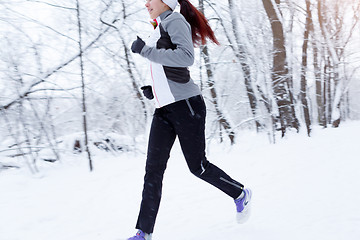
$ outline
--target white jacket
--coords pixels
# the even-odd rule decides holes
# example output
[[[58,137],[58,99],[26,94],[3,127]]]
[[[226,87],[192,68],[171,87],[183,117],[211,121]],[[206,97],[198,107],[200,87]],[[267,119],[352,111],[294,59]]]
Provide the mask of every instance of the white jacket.
[[[194,62],[194,48],[192,40],[191,29],[190,25],[185,19],[182,14],[168,10],[160,15],[156,20],[158,24],[150,38],[146,40],[146,44],[140,54],[150,61],[152,85],[156,108],[160,108],[166,105],[201,94],[198,86],[192,80],[188,69]]]

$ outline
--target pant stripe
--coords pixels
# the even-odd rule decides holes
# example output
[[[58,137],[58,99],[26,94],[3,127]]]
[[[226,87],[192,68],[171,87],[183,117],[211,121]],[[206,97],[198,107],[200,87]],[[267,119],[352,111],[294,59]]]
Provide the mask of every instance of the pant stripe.
[[[221,180],[236,187],[240,189],[243,189],[243,187],[235,183],[229,181],[222,177],[220,177],[220,181]]]

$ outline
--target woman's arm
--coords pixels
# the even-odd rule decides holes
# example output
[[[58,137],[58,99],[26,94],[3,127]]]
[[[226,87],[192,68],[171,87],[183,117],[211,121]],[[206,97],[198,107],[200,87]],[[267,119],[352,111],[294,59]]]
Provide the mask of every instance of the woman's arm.
[[[183,18],[177,17],[174,19],[167,19],[161,23],[164,29],[169,35],[173,44],[177,46],[175,50],[169,49],[158,49],[155,47],[144,46],[140,54],[145,57],[151,61],[158,63],[165,66],[174,67],[186,67],[191,66],[194,62],[194,50],[191,33],[191,29],[189,25]],[[174,16],[169,16],[170,18]]]

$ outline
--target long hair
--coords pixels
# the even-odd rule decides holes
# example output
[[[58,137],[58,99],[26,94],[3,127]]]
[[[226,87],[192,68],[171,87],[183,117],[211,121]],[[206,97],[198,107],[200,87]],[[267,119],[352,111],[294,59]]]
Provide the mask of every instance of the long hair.
[[[178,1],[180,5],[180,12],[191,26],[192,34],[192,39],[195,46],[202,44],[206,44],[207,37],[209,39],[216,44],[220,45],[220,44],[216,38],[215,35],[208,22],[204,15],[198,10],[187,0],[178,0]]]

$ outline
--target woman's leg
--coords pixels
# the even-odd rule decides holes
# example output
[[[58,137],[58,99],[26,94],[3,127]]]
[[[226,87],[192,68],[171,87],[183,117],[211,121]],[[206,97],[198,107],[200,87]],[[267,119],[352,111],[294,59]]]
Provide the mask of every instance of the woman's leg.
[[[197,96],[185,101],[181,101],[170,106],[171,114],[169,118],[173,124],[181,145],[182,150],[190,170],[193,174],[216,187],[234,199],[240,196],[244,187],[242,184],[234,180],[221,169],[207,161],[205,154],[205,128],[206,106],[201,96]]]
[[[146,166],[146,173],[144,179],[144,187],[143,189],[141,206],[136,227],[146,233],[152,233],[158,211],[161,198],[163,174],[166,168],[167,162],[170,155],[170,151],[173,145],[176,135],[173,126],[166,118],[166,111],[163,109],[156,109],[153,119],[150,132]]]

